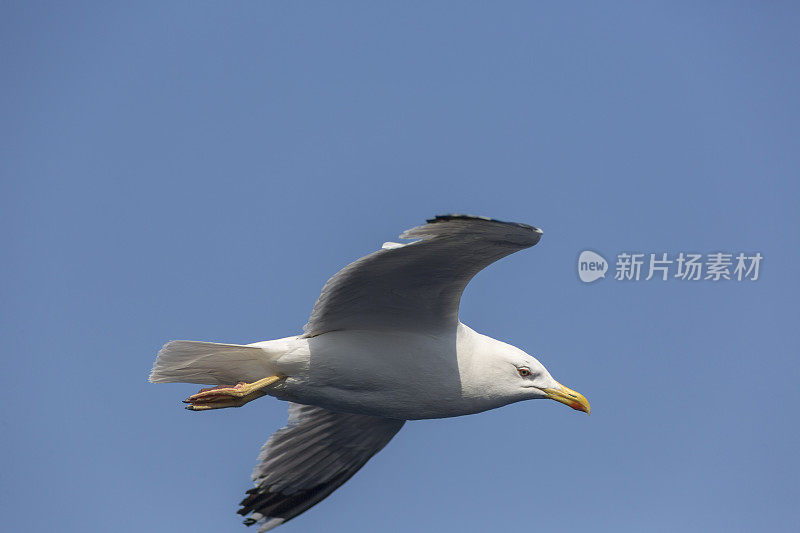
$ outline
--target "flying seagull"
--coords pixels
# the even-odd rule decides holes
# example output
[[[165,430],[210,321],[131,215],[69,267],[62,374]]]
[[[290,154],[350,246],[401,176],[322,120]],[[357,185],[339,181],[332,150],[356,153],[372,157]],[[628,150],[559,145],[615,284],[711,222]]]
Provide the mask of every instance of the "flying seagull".
[[[407,244],[391,243],[343,268],[325,284],[301,335],[243,345],[185,341],[170,341],[160,350],[150,376],[150,382],[182,382],[215,385],[187,398],[187,409],[195,411],[241,406],[266,394],[289,402],[289,423],[272,435],[264,445],[252,477],[254,484],[240,505],[245,525],[259,524],[258,532],[266,532],[314,506],[348,480],[400,430],[406,420],[452,417],[481,412],[522,400],[549,398],[589,414],[591,407],[584,396],[558,383],[538,360],[514,346],[475,332],[458,320],[460,296],[471,278],[484,268],[502,257],[537,244],[543,232],[533,226],[476,216],[455,214],[436,217],[401,234],[400,239],[415,239]]]

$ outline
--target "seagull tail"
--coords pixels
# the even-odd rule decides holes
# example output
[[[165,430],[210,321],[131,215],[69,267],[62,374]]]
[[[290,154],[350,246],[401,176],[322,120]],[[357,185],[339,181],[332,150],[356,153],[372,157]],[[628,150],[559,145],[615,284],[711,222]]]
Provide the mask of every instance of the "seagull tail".
[[[194,341],[177,340],[166,343],[160,350],[148,380],[154,383],[177,382],[217,385],[232,385],[242,381],[251,382],[276,373],[276,368],[274,362],[276,354],[262,347]]]

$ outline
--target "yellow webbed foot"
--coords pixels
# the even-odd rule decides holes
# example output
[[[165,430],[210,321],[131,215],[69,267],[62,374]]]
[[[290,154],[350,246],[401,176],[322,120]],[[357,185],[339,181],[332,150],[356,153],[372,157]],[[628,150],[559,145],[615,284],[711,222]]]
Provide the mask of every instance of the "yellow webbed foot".
[[[270,376],[251,383],[241,382],[234,386],[222,386],[206,388],[183,401],[189,404],[186,408],[193,411],[199,411],[242,406],[249,402],[267,394],[265,389],[282,378],[282,376]]]

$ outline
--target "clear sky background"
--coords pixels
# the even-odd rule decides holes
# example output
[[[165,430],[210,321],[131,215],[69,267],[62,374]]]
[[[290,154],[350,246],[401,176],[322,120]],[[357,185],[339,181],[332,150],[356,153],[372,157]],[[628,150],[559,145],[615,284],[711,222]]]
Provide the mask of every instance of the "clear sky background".
[[[537,356],[561,382],[585,394],[593,404],[591,418],[551,401],[526,402],[466,418],[409,423],[359,474],[320,505],[281,528],[282,532],[645,531],[796,531],[799,471],[798,215],[800,154],[800,9],[793,2],[393,2],[23,2],[0,6],[0,158],[2,394],[0,413],[0,526],[5,531],[244,532],[235,513],[263,440],[286,422],[286,405],[268,397],[239,409],[190,414],[180,402],[198,387],[146,383],[158,347],[172,338],[245,343],[298,333],[326,279],[346,264],[434,214],[464,212],[535,224],[545,231],[540,244],[486,269],[465,292],[460,318],[476,330],[512,343]],[[617,282],[610,277],[587,286],[576,277],[576,258],[587,247],[612,258],[617,252],[761,252],[765,259],[757,282]]]

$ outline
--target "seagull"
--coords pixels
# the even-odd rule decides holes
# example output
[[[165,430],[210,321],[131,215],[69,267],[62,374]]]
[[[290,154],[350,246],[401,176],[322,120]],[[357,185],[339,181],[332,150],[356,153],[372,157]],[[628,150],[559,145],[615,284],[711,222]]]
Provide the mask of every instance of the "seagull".
[[[181,382],[211,385],[184,401],[193,412],[240,406],[266,395],[290,402],[288,424],[273,434],[263,446],[252,477],[254,485],[240,504],[245,525],[259,524],[258,533],[266,532],[313,507],[348,480],[392,439],[407,420],[453,417],[482,412],[523,400],[548,398],[589,414],[591,406],[584,396],[556,381],[538,360],[517,347],[476,332],[459,321],[458,311],[461,295],[469,281],[482,269],[505,256],[537,244],[543,232],[534,226],[477,216],[453,214],[437,216],[399,236],[409,243],[386,242],[381,249],[352,262],[326,282],[301,335],[243,345],[178,340],[167,343],[160,350],[149,378],[152,383]]]

